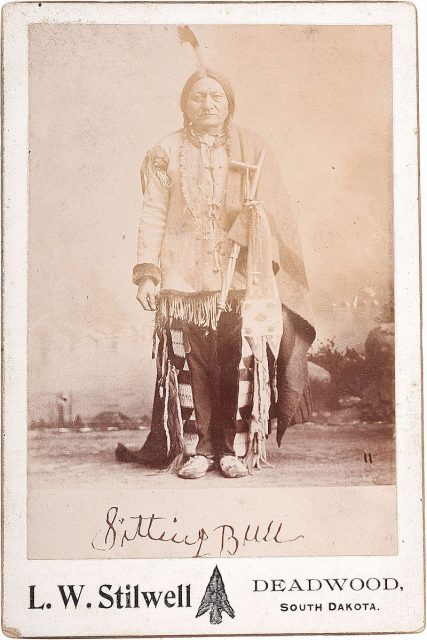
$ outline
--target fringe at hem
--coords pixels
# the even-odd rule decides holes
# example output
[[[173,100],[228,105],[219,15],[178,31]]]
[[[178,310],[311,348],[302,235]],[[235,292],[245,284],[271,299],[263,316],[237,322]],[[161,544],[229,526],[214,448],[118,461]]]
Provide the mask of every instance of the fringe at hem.
[[[163,292],[159,297],[157,317],[157,324],[161,326],[174,319],[215,330],[217,329],[218,311],[218,306],[220,299],[220,292],[206,293],[186,294],[171,292]],[[229,312],[241,313],[242,300],[245,292],[236,291],[231,293],[227,300],[225,310]]]

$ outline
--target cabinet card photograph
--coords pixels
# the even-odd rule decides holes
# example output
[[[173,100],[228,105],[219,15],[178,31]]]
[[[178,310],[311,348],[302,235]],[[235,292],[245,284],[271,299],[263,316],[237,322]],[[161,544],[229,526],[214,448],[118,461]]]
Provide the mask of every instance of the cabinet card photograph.
[[[24,3],[7,4],[3,11],[3,38],[4,424],[4,589],[3,632],[19,637],[124,636],[282,635],[292,633],[411,632],[424,626],[422,491],[422,454],[416,13],[409,3],[142,3]]]

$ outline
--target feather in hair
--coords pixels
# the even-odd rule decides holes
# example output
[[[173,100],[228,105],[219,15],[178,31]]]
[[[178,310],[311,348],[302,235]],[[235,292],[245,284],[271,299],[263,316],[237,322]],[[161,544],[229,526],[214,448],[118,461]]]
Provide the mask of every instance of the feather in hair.
[[[178,36],[182,44],[188,43],[194,50],[197,57],[198,62],[201,69],[206,69],[206,66],[197,37],[196,36],[190,27],[186,25],[182,25],[177,27]]]

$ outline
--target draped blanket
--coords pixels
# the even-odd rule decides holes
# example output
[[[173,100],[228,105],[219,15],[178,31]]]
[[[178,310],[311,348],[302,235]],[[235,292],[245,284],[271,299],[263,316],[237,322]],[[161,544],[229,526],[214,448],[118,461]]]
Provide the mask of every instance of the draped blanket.
[[[260,176],[256,196],[267,216],[272,238],[273,267],[282,308],[283,322],[283,332],[277,359],[277,401],[271,412],[277,419],[277,441],[280,446],[284,432],[289,425],[308,420],[312,410],[306,353],[315,336],[312,307],[296,219],[293,215],[288,196],[275,158],[262,139],[252,132],[236,127],[231,128],[231,159],[256,165],[262,151],[267,151]],[[243,182],[241,173],[231,169],[229,173],[227,192],[227,210],[235,213],[234,222],[229,231],[229,237],[241,246],[240,265],[245,261],[244,249],[248,246],[250,222],[246,211],[242,211],[241,204],[243,200]]]

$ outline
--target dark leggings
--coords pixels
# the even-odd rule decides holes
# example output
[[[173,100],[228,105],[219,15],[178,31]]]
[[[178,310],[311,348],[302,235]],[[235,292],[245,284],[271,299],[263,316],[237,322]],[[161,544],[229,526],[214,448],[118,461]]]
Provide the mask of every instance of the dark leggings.
[[[241,324],[241,317],[233,312],[223,312],[220,317],[217,330],[208,329],[189,324],[184,330],[189,346],[187,358],[190,373],[197,428],[199,438],[196,453],[209,457],[220,457],[224,455],[234,455],[234,439],[237,427],[238,396],[239,390],[239,367],[242,349]]]

